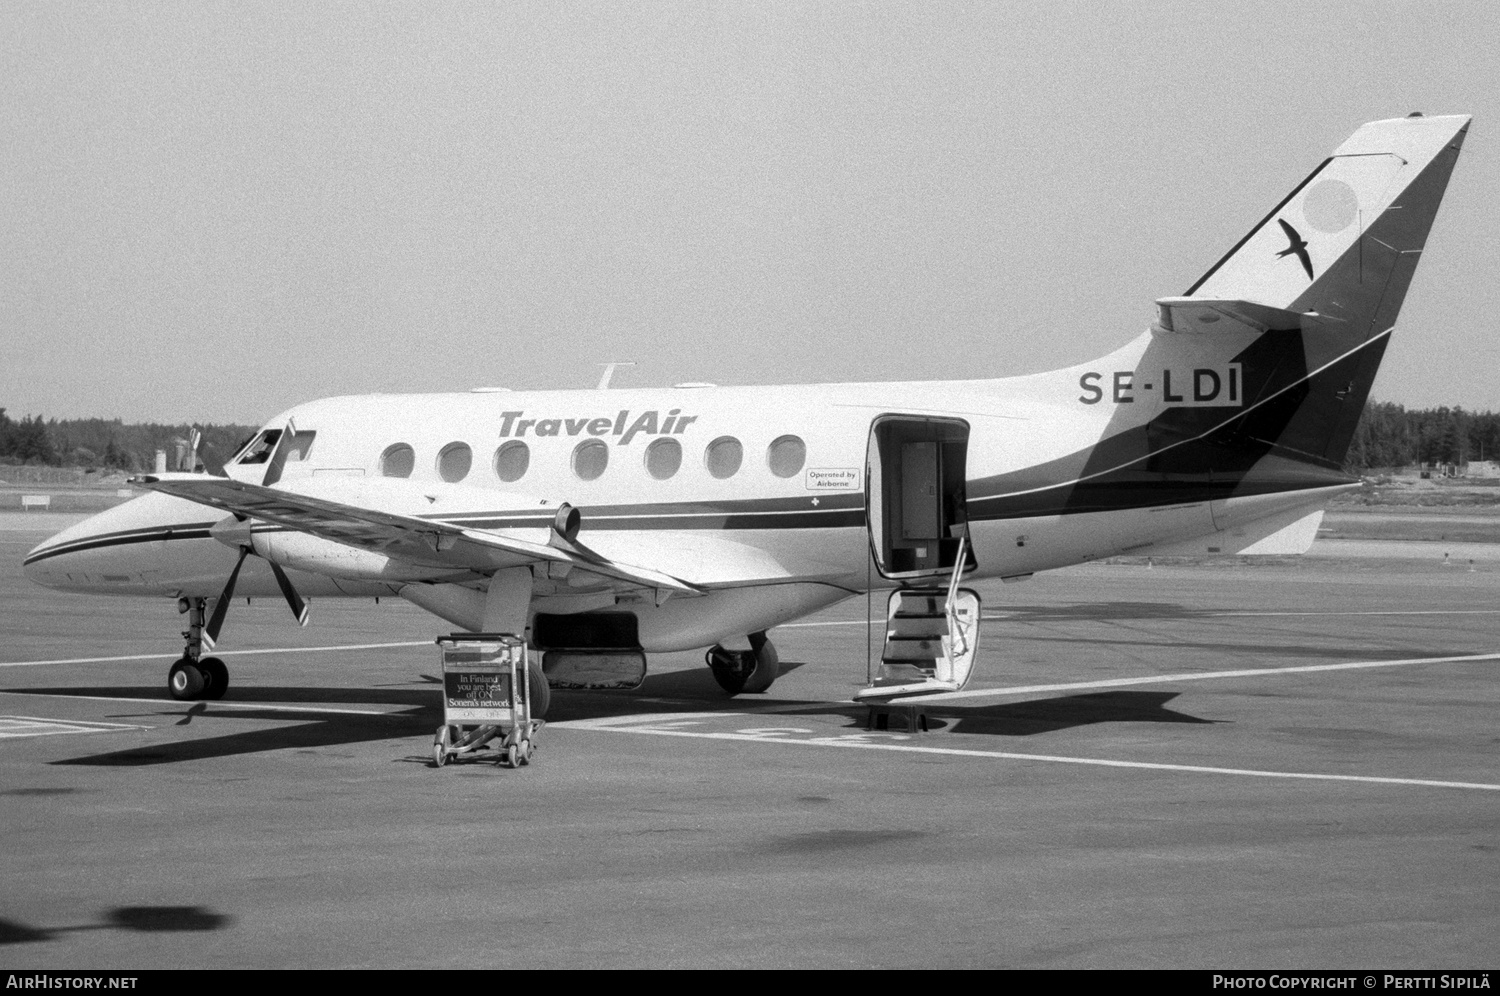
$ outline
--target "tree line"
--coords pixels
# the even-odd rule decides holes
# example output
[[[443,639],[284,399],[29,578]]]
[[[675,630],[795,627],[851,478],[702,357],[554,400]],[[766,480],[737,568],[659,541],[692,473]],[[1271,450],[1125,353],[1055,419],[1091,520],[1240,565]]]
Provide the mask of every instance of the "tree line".
[[[1365,406],[1346,460],[1345,468],[1355,473],[1379,469],[1466,463],[1472,460],[1500,459],[1500,413],[1466,411],[1462,407],[1410,409],[1396,403],[1371,401]],[[174,468],[177,451],[191,436],[193,425],[127,424],[118,419],[49,419],[29,415],[15,422],[0,407],[0,463],[82,467],[140,472],[153,469],[157,449],[167,452],[169,466]],[[199,425],[202,435],[197,456],[208,471],[217,473],[257,429],[251,425]]]
[[[1461,407],[1443,407],[1409,410],[1400,404],[1370,401],[1365,407],[1346,458],[1345,468],[1355,472],[1378,469],[1420,466],[1460,465],[1477,460],[1500,460],[1500,413],[1467,411]]]
[[[154,468],[156,451],[166,451],[169,469],[175,469],[178,451],[185,450],[195,427],[187,424],[167,425],[155,423],[128,424],[119,419],[49,419],[34,415],[13,421],[0,406],[0,463],[82,467],[91,469],[145,472]],[[204,424],[196,427],[202,434],[196,457],[209,472],[217,473],[259,427]]]

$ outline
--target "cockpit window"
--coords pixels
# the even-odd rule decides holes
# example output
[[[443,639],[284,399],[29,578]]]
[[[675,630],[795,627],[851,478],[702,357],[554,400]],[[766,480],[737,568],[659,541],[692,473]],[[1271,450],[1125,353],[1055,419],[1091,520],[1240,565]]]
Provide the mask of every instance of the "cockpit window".
[[[294,431],[286,446],[285,457],[286,461],[304,461],[308,458],[317,432],[310,431]]]
[[[268,461],[274,452],[283,430],[279,429],[268,429],[261,432],[241,453],[236,462],[241,465],[262,464]]]
[[[283,436],[268,467],[262,483],[267,486],[277,483],[282,477],[288,463],[302,462],[308,458],[316,433],[310,431],[295,431]]]

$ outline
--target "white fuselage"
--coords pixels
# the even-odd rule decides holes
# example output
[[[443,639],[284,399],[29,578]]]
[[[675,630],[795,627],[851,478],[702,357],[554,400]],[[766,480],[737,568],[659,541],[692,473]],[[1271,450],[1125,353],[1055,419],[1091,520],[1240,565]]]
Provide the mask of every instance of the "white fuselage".
[[[709,594],[669,600],[578,592],[539,573],[533,611],[574,612],[617,606],[637,613],[647,650],[683,649],[774,626],[872,586],[890,586],[872,563],[866,504],[872,422],[891,414],[959,420],[968,426],[966,477],[970,483],[1008,477],[1088,449],[1107,435],[1148,421],[1167,404],[1137,389],[1130,402],[1095,397],[1086,387],[1146,363],[1150,334],[1101,361],[1067,370],[1006,380],[783,386],[383,395],[330,398],[298,406],[268,422],[312,441],[280,466],[277,488],[368,503],[373,490],[396,510],[496,529],[540,529],[560,502],[582,510],[581,540],[622,561],[690,572]],[[63,532],[32,552],[26,571],[34,581],[56,588],[97,593],[210,597],[219,592],[238,555],[228,519],[213,508],[161,494],[146,494]],[[1206,537],[1204,551],[1236,552],[1224,538],[1256,521],[1290,525],[1329,498],[1329,488],[1221,500],[1166,501],[1098,512],[974,515],[967,525],[978,577],[1009,577]],[[430,570],[292,531],[256,530],[254,551],[285,566],[300,592],[309,597],[401,595],[435,610],[433,586],[480,580],[433,576]],[[269,597],[278,591],[269,567],[252,557],[239,580],[237,594]],[[229,476],[259,484],[265,464],[230,464]],[[653,442],[675,441],[678,459],[647,460]],[[724,440],[738,442],[739,466],[723,456]],[[715,544],[697,550],[694,540],[711,535]],[[406,473],[404,486],[382,472]]]

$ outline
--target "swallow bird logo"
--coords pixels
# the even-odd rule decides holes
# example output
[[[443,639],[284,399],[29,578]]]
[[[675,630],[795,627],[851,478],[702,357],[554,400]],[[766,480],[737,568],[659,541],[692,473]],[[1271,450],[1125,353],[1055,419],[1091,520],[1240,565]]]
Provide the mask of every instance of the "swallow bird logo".
[[[1310,281],[1315,277],[1307,248],[1308,243],[1300,235],[1295,228],[1284,220],[1278,218],[1278,222],[1289,241],[1289,247],[1275,254],[1280,258],[1295,254],[1308,276]]]

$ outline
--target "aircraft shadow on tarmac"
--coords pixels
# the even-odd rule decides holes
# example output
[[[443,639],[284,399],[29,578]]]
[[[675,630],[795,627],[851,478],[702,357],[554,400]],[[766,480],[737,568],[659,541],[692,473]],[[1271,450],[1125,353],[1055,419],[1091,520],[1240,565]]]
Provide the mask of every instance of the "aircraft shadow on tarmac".
[[[1129,691],[1109,691],[982,706],[935,705],[926,711],[928,730],[992,736],[1019,737],[1105,723],[1217,724],[1225,721],[1204,719],[1166,708],[1165,704],[1180,694],[1175,692]],[[851,725],[863,728],[867,717],[867,706],[855,705],[831,709],[828,704],[817,704],[802,710],[777,710],[780,716],[825,715],[832,711],[844,712],[851,717]]]
[[[232,922],[232,918],[198,906],[139,906],[135,907],[117,907],[108,911],[100,922],[52,928],[39,928],[9,920],[0,919],[0,945],[51,941],[63,934],[84,931],[116,929],[141,932],[210,931],[223,929]]]
[[[934,717],[951,722],[950,732],[1005,736],[1028,736],[1076,727],[1107,723],[1215,724],[1222,721],[1204,719],[1166,708],[1166,704],[1181,693],[1129,690],[1072,695],[1056,698],[965,708],[962,712],[942,710]]]
[[[986,619],[992,621],[1015,622],[1074,621],[1104,621],[1146,619],[1188,619],[1221,615],[1223,610],[1189,607],[1174,603],[1117,601],[1076,603],[1061,605],[1020,605],[986,609]]]
[[[157,691],[126,687],[15,689],[39,694],[136,699],[161,708],[111,714],[109,719],[170,719],[175,727],[212,724],[220,717],[277,723],[275,727],[169,741],[50,762],[62,766],[148,766],[291,749],[313,749],[422,737],[441,723],[440,703],[432,688],[378,689],[251,687],[241,693],[265,703],[331,704],[328,713],[218,706],[214,702],[179,703],[161,699]],[[1015,737],[1104,723],[1213,723],[1165,707],[1179,692],[1111,691],[1013,703],[973,706],[937,706],[930,711],[929,728],[957,733]],[[726,698],[709,674],[692,670],[653,675],[635,692],[555,692],[548,718],[552,721],[627,716],[641,712],[647,702],[654,712],[722,710],[726,713],[753,712],[760,697]],[[865,706],[823,701],[796,703],[773,699],[779,715],[845,715],[852,727],[864,725]],[[363,715],[333,710],[355,704],[403,705],[412,707],[398,712]],[[785,663],[782,674],[801,664]],[[235,688],[225,700],[233,704]]]
[[[218,717],[275,722],[276,727],[164,742],[49,762],[60,766],[147,766],[290,749],[316,749],[429,736],[443,720],[435,676],[421,675],[421,686],[401,688],[231,686],[222,706],[212,702],[179,703],[165,698],[159,689],[134,686],[43,687],[6,689],[16,693],[64,697],[136,699],[149,711],[129,710],[109,714],[108,720],[171,719],[171,726],[211,725]],[[745,706],[725,697],[706,669],[650,676],[636,692],[554,692],[549,720],[623,716],[642,711],[640,699],[667,695],[683,701],[651,706],[654,711],[721,709],[729,712]],[[240,707],[235,702],[242,697],[256,703],[313,706],[305,712]],[[362,715],[337,710],[359,705],[409,706],[398,712]],[[782,675],[802,665],[782,663]],[[318,713],[317,704],[328,704],[330,712]]]
[[[159,689],[136,686],[94,686],[90,687],[35,687],[6,689],[14,693],[64,697],[135,699],[149,711],[128,710],[109,714],[108,720],[143,719],[174,720],[173,726],[212,724],[218,717],[276,722],[278,727],[170,742],[50,762],[57,765],[98,766],[143,766],[288,749],[306,749],[405,738],[434,729],[441,720],[440,701],[431,687],[409,689],[251,686],[230,690],[224,699],[228,707],[215,710],[215,702],[180,703],[165,698]],[[233,703],[241,696],[261,704],[293,703],[312,707],[305,712],[237,707]],[[336,711],[359,705],[394,705],[411,707],[399,712],[362,715]],[[328,704],[329,713],[317,712],[316,704]]]

